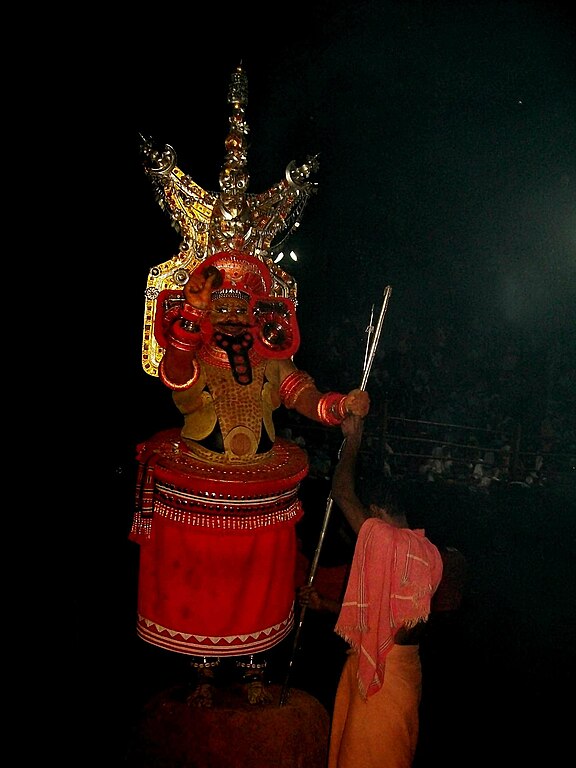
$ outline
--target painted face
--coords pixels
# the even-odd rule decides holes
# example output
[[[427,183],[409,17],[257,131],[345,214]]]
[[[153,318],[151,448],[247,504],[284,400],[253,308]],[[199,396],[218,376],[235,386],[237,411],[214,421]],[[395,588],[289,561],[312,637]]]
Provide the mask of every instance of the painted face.
[[[210,319],[213,326],[226,335],[234,336],[244,332],[251,323],[248,303],[245,300],[234,297],[223,297],[213,301],[210,313]]]

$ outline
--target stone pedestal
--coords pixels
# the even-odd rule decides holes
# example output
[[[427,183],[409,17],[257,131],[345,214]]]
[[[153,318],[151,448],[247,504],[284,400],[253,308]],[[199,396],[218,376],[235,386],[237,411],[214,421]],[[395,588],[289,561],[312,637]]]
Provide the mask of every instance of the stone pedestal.
[[[128,768],[325,768],[327,758],[330,718],[324,706],[312,696],[298,689],[291,689],[286,703],[280,707],[281,685],[271,685],[269,689],[274,698],[271,704],[249,705],[240,688],[216,690],[213,707],[207,709],[192,707],[185,702],[188,691],[178,688],[169,689],[157,695],[147,703],[135,729],[126,764]]]

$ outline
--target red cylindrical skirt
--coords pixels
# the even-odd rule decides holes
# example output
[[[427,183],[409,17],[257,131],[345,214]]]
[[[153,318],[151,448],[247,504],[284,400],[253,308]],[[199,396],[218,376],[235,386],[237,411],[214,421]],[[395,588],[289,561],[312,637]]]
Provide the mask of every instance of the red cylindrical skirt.
[[[263,652],[273,647],[289,634],[294,622],[296,543],[295,525],[303,513],[297,494],[300,483],[308,472],[307,455],[297,445],[278,438],[272,451],[248,464],[207,464],[196,460],[179,440],[179,430],[168,430],[139,447],[140,470],[136,510],[130,538],[140,545],[137,634],[147,642],[178,653],[202,656],[235,656]]]

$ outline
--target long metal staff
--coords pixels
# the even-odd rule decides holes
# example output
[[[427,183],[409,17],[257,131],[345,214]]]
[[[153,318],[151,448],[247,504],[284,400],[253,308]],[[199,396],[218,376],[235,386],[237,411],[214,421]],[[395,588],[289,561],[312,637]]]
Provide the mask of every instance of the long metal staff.
[[[367,329],[368,337],[362,380],[359,389],[365,390],[377,348],[383,324],[392,290],[391,286],[387,286],[384,291],[383,302],[378,321],[375,330],[372,324],[373,316],[372,312],[369,325]],[[324,518],[320,533],[319,540],[312,560],[306,586],[311,586],[314,580],[333,505],[333,500],[330,492],[327,500]],[[289,683],[294,662],[300,643],[300,637],[306,611],[306,606],[301,606],[300,616],[294,639],[292,652],[280,699],[280,707],[286,703],[290,687]],[[340,453],[345,442],[343,442],[339,452]]]

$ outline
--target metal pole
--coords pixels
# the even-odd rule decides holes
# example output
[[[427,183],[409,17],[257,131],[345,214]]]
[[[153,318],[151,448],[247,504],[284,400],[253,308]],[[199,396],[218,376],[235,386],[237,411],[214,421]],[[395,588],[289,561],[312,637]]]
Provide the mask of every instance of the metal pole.
[[[364,361],[363,377],[359,388],[365,390],[372,366],[382,329],[384,318],[386,314],[392,289],[390,285],[384,290],[383,302],[376,328],[372,327],[373,313],[373,307],[369,325],[367,329],[368,334],[366,354]],[[329,494],[326,505],[324,518],[317,546],[311,564],[306,586],[311,586],[314,580],[325,536],[328,526],[333,505],[333,500],[331,494]],[[280,707],[286,703],[290,686],[289,682],[296,655],[299,649],[301,633],[307,606],[301,606],[299,622],[296,629],[291,656],[280,699]],[[345,442],[340,446],[340,453]]]
[[[366,386],[369,377],[383,325],[384,318],[386,314],[392,290],[391,286],[387,286],[384,292],[383,303],[371,346],[367,362],[364,369],[364,372],[360,389],[364,390]]]
[[[370,350],[371,342],[373,334],[375,329],[373,324],[374,310],[374,305],[372,305],[369,323],[367,329],[366,327],[367,340],[364,359],[363,364],[363,370],[365,370],[368,361],[368,357]]]

